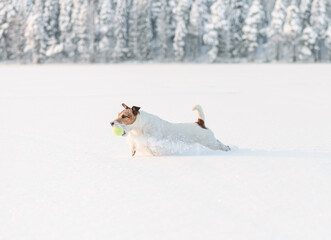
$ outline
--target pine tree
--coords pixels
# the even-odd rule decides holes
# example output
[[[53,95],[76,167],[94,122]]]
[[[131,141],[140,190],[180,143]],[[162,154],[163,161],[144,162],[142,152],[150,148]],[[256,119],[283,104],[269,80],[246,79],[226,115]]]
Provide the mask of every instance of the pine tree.
[[[162,0],[155,0],[153,1],[152,1],[150,6],[151,14],[151,18],[153,21],[157,21],[156,20],[161,12],[162,10]]]
[[[210,62],[215,62],[219,56],[228,57],[229,49],[229,27],[228,14],[229,2],[226,0],[217,0],[211,7],[211,15],[210,20],[207,26],[207,32],[204,36],[204,40],[205,44],[213,46],[208,53]]]
[[[159,25],[162,21],[161,20],[160,15],[164,15],[164,12],[168,12],[168,14],[170,14],[170,9],[168,4],[168,0],[148,0],[149,2],[149,13],[148,13],[150,17],[150,27],[151,35],[150,54],[149,58],[151,59],[158,58],[159,54],[163,60],[166,56],[162,54],[163,51],[161,45],[160,38]],[[166,17],[169,21],[170,20],[169,15]],[[165,33],[168,35],[169,31]],[[165,17],[164,19],[166,21]]]
[[[169,45],[171,34],[171,28],[170,23],[171,19],[170,14],[171,16],[171,10],[167,0],[161,0],[161,2],[160,11],[158,16],[156,22],[157,40],[158,48],[160,48],[161,58],[167,58],[169,50]]]
[[[151,17],[149,8],[150,4],[149,0],[139,0],[140,2],[140,9],[138,30],[139,48],[138,52],[136,54],[139,60],[146,60],[150,59],[152,50],[152,37],[153,37],[151,21]]]
[[[113,20],[114,12],[112,8],[112,4],[111,0],[103,0],[101,4],[101,9],[99,13],[99,36],[100,40],[97,47],[98,51],[101,56],[102,62],[107,62],[111,59],[112,51],[114,47],[114,41],[113,24]]]
[[[14,22],[15,27],[12,27],[12,38],[16,43],[15,50],[15,59],[19,62],[26,62],[24,50],[25,46],[25,36],[24,38],[27,19],[33,9],[33,5],[31,1],[27,0],[24,4],[19,4],[16,2],[15,6],[16,12],[15,16],[13,14],[15,24]]]
[[[59,19],[60,37],[60,50],[62,53],[62,61],[66,60],[70,62],[74,61],[75,51],[76,48],[74,42],[74,36],[75,38],[73,27],[73,17],[72,15],[74,6],[72,1],[62,0],[61,0],[60,5],[61,7]]]
[[[154,38],[157,34],[157,20],[159,17],[159,16],[164,9],[163,8],[164,4],[163,3],[162,4],[163,0],[150,0],[150,16],[152,28],[153,32],[152,33]],[[168,4],[167,2],[169,1],[166,1],[167,5]]]
[[[43,19],[45,35],[45,40],[47,51],[46,49],[46,54],[49,58],[54,56],[54,50],[59,48],[57,48],[57,47],[59,43],[59,14],[60,8],[59,1],[57,0],[46,0],[45,2],[44,0]]]
[[[88,3],[88,32],[89,52],[89,59],[90,63],[95,63],[96,59],[96,34],[96,22],[97,16],[96,14],[98,10],[97,8],[99,0],[89,0]]]
[[[132,0],[132,5],[129,12],[128,23],[128,48],[127,57],[130,58],[135,58],[135,49],[138,49],[138,28],[139,10],[140,12],[139,5],[139,1],[137,0]]]
[[[21,35],[24,30],[22,30],[24,22],[23,15],[18,15],[18,10],[13,1],[8,1],[0,6],[0,59],[3,58],[9,61],[19,60],[21,55],[21,39],[22,41]]]
[[[300,9],[301,12],[302,26],[304,29],[306,26],[310,26],[310,22],[311,12],[312,4],[313,0],[301,0]]]
[[[43,17],[44,1],[42,0],[36,0],[34,7],[34,10],[30,15],[27,21],[27,24],[25,32],[26,43],[25,52],[29,53],[32,57],[32,62],[35,63],[42,63],[45,61],[46,47],[47,47],[46,42],[46,33],[45,33]]]
[[[17,35],[18,33],[18,26],[19,22],[18,21],[17,10],[13,2],[8,2],[7,9],[7,18],[8,30],[6,36],[7,45],[6,43],[7,58],[9,61],[13,61],[17,59],[17,57],[19,54],[19,47],[18,49],[19,42],[18,44],[19,39]]]
[[[88,0],[75,0],[74,5],[73,14],[72,12],[73,28],[75,34],[74,41],[75,45],[76,43],[75,61],[78,62],[89,62],[90,58],[89,51],[89,31],[88,33],[89,27],[89,7]]]
[[[168,5],[170,10],[170,16],[169,14],[170,20],[170,34],[172,39],[174,38],[176,29],[177,19],[176,11],[178,4],[178,2],[181,0],[166,0],[168,1]]]
[[[329,62],[330,61],[331,63],[331,24],[328,28],[327,32],[326,33],[326,45],[328,49]]]
[[[175,35],[173,46],[176,58],[177,61],[181,61],[184,59],[185,53],[185,39],[187,32],[187,30],[185,22],[183,20],[179,20],[177,24]]]
[[[9,24],[7,21],[7,16],[8,8],[5,3],[1,2],[0,3],[0,60],[7,60],[7,54],[8,56],[7,50],[7,46],[8,42],[7,37],[9,29]]]
[[[231,4],[230,21],[230,52],[232,57],[243,57],[243,28],[248,12],[248,4],[247,0],[232,0]]]
[[[190,13],[189,25],[188,29],[189,29],[191,44],[191,52],[193,52],[195,59],[196,55],[201,53],[202,38],[205,33],[205,27],[208,20],[207,16],[208,16],[207,0],[195,0],[193,4],[192,5]]]
[[[114,47],[113,57],[115,61],[119,61],[124,60],[128,51],[128,47],[127,46],[128,42],[128,38],[127,31],[128,33],[127,14],[127,0],[118,0],[117,3],[114,19],[114,35],[116,42],[115,49]]]
[[[174,41],[173,45],[174,51],[176,58],[177,61],[181,61],[184,59],[185,53],[186,41],[187,41],[186,37],[188,32],[187,27],[187,25],[189,17],[189,9],[190,5],[188,0],[179,0],[177,7],[174,10],[175,17],[176,21],[176,27]]]
[[[285,7],[288,8],[291,4],[292,6],[293,1],[295,1],[295,4],[297,4],[298,0],[284,0],[284,2],[283,2]]]
[[[151,18],[149,8],[149,0],[133,0],[133,4],[132,8],[130,12],[130,23],[129,21],[130,26],[129,31],[130,29],[129,36],[130,36],[129,43],[129,47],[130,47],[129,51],[131,56],[138,60],[146,60],[150,58],[152,48],[151,43],[152,39]]]
[[[265,13],[260,1],[258,0],[254,0],[251,7],[250,7],[247,19],[246,18],[245,24],[243,28],[243,36],[245,47],[245,51],[246,55],[249,59],[253,61],[257,58],[259,50],[261,47],[265,38],[265,32],[266,18]]]
[[[297,59],[297,46],[298,42],[302,29],[301,25],[299,8],[297,6],[295,1],[292,1],[292,4],[288,7],[287,12],[287,18],[284,27],[284,34],[286,38],[287,42],[287,43],[290,49],[291,61],[296,63]]]
[[[299,40],[298,47],[298,56],[300,60],[300,61],[307,62],[311,62],[313,59],[314,61],[314,56],[317,49],[316,48],[316,44],[317,36],[314,30],[309,26],[307,26],[304,30]]]
[[[7,59],[6,44],[6,33],[8,30],[8,24],[6,21],[6,16],[7,12],[6,11],[5,4],[2,2],[0,2],[0,62],[1,60],[5,60]]]
[[[284,39],[283,28],[286,16],[286,11],[284,6],[282,0],[276,0],[275,6],[273,11],[272,14],[272,18],[271,23],[268,29],[268,33],[267,33],[269,38],[268,47],[272,49],[271,50],[273,56],[272,58],[278,61],[281,59],[282,53],[282,47]]]
[[[322,59],[322,54],[325,42],[325,38],[326,38],[325,34],[328,27],[328,20],[326,16],[326,13],[325,4],[324,0],[314,0],[313,3],[312,7],[311,24],[313,29],[317,35],[317,39],[316,44],[317,44],[316,49],[317,49],[315,59],[317,61],[321,61]]]

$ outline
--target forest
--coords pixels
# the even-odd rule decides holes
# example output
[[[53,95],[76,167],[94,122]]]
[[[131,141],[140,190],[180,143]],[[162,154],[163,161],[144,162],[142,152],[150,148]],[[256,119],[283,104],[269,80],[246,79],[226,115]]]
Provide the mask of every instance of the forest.
[[[331,62],[331,0],[169,0],[1,0],[0,5],[0,64],[17,63],[27,64],[62,63],[98,63],[149,62],[236,63],[255,62],[259,63],[278,62],[292,63],[327,62]]]

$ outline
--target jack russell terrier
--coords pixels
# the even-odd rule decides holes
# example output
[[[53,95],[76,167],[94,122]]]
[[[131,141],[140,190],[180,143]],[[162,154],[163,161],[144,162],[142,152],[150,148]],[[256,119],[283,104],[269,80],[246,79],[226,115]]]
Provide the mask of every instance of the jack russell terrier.
[[[140,110],[140,107],[134,106],[131,108],[123,103],[122,106],[126,109],[119,113],[117,119],[110,123],[113,126],[121,126],[124,130],[123,136],[129,134],[135,137],[144,136],[159,139],[164,139],[172,141],[181,141],[190,144],[198,143],[213,150],[218,150],[227,151],[231,150],[230,147],[225,145],[216,139],[212,131],[205,126],[205,117],[201,105],[195,105],[192,110],[197,110],[198,114],[198,121],[194,123],[171,123],[156,116]],[[136,155],[136,145],[134,141],[129,143],[132,156]],[[155,154],[151,151],[154,156]]]

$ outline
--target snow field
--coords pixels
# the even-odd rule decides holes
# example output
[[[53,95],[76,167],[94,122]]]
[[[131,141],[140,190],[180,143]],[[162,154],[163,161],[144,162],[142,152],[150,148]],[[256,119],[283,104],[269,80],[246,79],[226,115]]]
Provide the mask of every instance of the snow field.
[[[330,165],[331,157],[331,105],[329,73],[329,65],[240,65],[159,65],[55,66],[4,66],[0,68],[0,233],[1,239],[227,239],[328,239],[331,233],[329,226],[331,215]],[[237,150],[227,153],[210,151],[197,146],[180,149],[177,145],[172,148],[180,153],[171,156],[151,157],[141,155],[131,158],[125,138],[114,136],[109,124],[122,109],[121,102],[139,106],[146,111],[173,122],[196,121],[196,113],[190,110],[195,103],[202,104],[206,117],[206,124],[223,143],[237,146]]]

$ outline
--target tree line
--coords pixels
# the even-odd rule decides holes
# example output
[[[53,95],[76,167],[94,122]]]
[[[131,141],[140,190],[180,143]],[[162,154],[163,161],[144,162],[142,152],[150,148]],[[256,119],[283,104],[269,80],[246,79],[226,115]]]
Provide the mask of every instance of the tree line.
[[[152,62],[226,62],[324,62],[331,61],[331,42],[330,1],[325,0],[153,0],[4,0],[0,2],[0,63],[99,63],[141,61]]]

